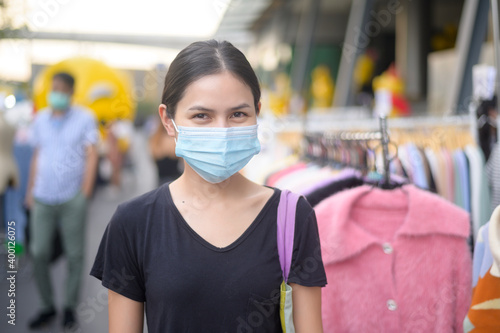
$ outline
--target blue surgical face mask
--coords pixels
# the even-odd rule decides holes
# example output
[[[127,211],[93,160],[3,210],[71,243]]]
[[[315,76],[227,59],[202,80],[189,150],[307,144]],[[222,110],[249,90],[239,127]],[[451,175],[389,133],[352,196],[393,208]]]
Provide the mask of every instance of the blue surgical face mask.
[[[199,174],[202,178],[211,183],[220,183],[239,171],[248,163],[253,156],[259,153],[261,149],[257,134],[258,125],[239,127],[187,127],[179,126],[178,128],[173,120],[172,121],[178,134],[175,151],[176,155],[183,158],[193,170]]]
[[[61,111],[65,111],[69,108],[70,104],[70,99],[71,101],[70,95],[57,91],[51,91],[48,97],[48,102],[51,107],[56,110]]]

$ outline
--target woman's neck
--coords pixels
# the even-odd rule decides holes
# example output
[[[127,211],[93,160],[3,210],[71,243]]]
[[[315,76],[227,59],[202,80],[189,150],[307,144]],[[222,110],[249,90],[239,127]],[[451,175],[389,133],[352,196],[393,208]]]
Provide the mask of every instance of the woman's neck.
[[[172,185],[187,195],[200,196],[205,199],[221,199],[230,198],[234,199],[235,196],[246,195],[247,191],[251,189],[255,184],[247,179],[239,173],[237,173],[225,180],[219,183],[213,184],[206,181],[187,165],[186,164],[184,172]]]

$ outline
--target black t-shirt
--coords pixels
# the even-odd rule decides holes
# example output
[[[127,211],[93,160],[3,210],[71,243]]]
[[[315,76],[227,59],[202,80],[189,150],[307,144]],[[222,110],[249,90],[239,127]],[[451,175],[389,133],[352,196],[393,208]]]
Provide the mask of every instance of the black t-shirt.
[[[181,175],[181,171],[180,173],[178,167],[179,159],[173,159],[169,157],[164,157],[156,160],[155,161],[157,168],[160,184],[167,182],[164,180],[171,181],[177,178]]]
[[[223,249],[213,246],[196,233],[185,221],[173,203],[167,183],[157,189],[120,205],[107,226],[90,274],[101,280],[104,286],[133,300],[146,303],[145,308],[149,333],[169,332],[173,333],[186,332],[228,333],[241,332],[281,332],[279,313],[279,287],[282,281],[282,276],[277,247],[277,209],[281,191],[277,189],[247,230],[233,243]],[[301,197],[297,206],[294,246],[289,282],[307,286],[326,286],[326,277],[322,261],[317,225],[314,211],[305,199]]]

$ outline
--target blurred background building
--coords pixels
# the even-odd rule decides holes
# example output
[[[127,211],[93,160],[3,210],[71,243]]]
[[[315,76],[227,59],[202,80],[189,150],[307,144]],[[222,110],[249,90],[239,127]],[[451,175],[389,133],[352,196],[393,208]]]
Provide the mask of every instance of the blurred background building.
[[[401,92],[413,112],[438,114],[462,112],[467,110],[463,103],[472,90],[471,66],[476,63],[494,64],[491,21],[488,1],[427,0],[423,1],[361,0],[232,0],[142,2],[45,0],[41,1],[7,1],[2,2],[2,38],[0,42],[0,78],[4,83],[21,89],[30,95],[34,80],[43,67],[76,56],[84,56],[99,60],[113,68],[127,71],[133,82],[132,96],[137,105],[139,119],[155,111],[165,69],[179,50],[193,41],[208,38],[227,39],[243,50],[257,71],[263,86],[269,90],[269,103],[278,115],[289,111],[290,97],[298,95],[304,100],[297,105],[301,111],[316,107],[371,106],[370,96],[373,92],[373,78],[387,71],[393,65],[391,73],[401,80]]]

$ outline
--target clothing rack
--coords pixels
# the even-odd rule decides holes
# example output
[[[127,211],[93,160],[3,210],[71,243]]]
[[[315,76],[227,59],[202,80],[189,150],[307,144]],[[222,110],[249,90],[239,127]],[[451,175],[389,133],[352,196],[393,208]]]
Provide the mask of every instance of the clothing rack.
[[[383,177],[383,184],[390,184],[390,172],[389,168],[391,159],[389,155],[389,144],[391,143],[388,131],[387,116],[379,116],[379,130],[366,132],[358,131],[344,131],[320,133],[310,133],[305,135],[307,141],[310,143],[319,145],[315,150],[322,152],[319,154],[323,155],[327,145],[332,145],[336,142],[357,142],[380,141],[380,146],[382,149]],[[375,150],[368,147],[369,150]]]
[[[336,132],[340,132],[348,130],[368,132],[369,131],[378,131],[380,126],[371,116],[367,115],[365,117],[357,118],[347,114],[342,117],[336,117],[328,115],[315,116],[314,120],[309,121],[308,126],[304,127],[305,132],[327,133]],[[396,118],[390,118],[391,129],[410,129],[427,128],[447,126],[454,126],[467,127],[474,131],[475,129],[471,127],[471,120],[469,115],[453,115],[451,116],[420,116]]]

